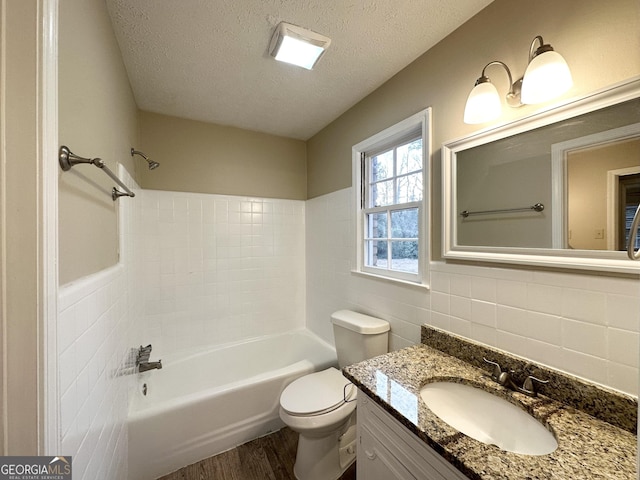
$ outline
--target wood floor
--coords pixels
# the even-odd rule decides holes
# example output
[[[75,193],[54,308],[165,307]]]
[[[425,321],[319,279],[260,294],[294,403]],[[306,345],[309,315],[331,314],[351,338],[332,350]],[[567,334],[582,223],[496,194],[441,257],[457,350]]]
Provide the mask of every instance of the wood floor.
[[[293,467],[295,460],[298,439],[298,435],[290,429],[286,427],[274,433],[247,443],[234,449],[183,468],[157,480],[294,480]],[[355,463],[341,476],[339,480],[356,480]]]

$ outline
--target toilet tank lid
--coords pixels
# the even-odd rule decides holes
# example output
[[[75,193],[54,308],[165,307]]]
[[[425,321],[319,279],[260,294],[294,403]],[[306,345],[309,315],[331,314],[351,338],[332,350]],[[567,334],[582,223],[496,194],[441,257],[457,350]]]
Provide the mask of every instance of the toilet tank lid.
[[[341,310],[333,313],[331,317],[332,323],[355,332],[363,334],[377,334],[386,332],[390,330],[390,326],[388,322],[378,318],[363,314],[348,310]]]

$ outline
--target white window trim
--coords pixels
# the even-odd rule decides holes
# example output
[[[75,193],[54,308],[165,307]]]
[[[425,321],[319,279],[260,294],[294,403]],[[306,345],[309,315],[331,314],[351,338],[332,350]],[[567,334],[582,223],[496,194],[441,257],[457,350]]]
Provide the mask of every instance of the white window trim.
[[[354,274],[395,282],[405,285],[424,287],[428,288],[430,251],[430,178],[431,138],[431,108],[429,107],[361,142],[352,147],[352,177],[353,181],[356,213],[356,258]],[[419,234],[420,238],[419,246],[421,252],[418,276],[364,266],[364,230],[365,220],[362,206],[363,180],[361,173],[361,159],[363,153],[374,151],[389,143],[401,138],[417,128],[421,130],[423,142],[422,150],[423,158],[423,200],[420,209]]]

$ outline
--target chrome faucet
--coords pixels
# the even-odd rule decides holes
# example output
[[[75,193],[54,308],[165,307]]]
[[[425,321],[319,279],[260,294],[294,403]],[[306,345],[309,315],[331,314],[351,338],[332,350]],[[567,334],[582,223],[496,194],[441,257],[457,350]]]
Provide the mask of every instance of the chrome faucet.
[[[140,346],[137,353],[136,358],[136,365],[139,372],[143,372],[148,371],[154,369],[161,369],[162,367],[161,360],[154,362],[150,362],[149,360],[152,349],[152,345],[150,344],[145,347]]]
[[[487,363],[493,365],[493,371],[490,377],[496,382],[505,387],[532,397],[538,396],[535,382],[542,384],[550,383],[546,380],[541,380],[531,375],[527,376],[521,387],[515,384],[512,375],[514,371],[509,372],[503,371],[500,365],[483,357],[483,360]]]

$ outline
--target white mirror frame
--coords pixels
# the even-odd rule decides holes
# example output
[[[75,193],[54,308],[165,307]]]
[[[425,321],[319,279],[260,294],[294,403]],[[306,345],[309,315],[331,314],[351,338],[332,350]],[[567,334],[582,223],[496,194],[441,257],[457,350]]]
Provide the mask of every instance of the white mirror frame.
[[[541,127],[635,98],[640,97],[640,76],[627,80],[597,91],[582,98],[549,108],[501,126],[491,128],[445,143],[442,148],[443,212],[443,258],[448,259],[478,262],[479,261],[561,268],[640,274],[640,263],[629,260],[625,252],[589,250],[475,246],[457,245],[456,164],[456,154],[461,151]]]

